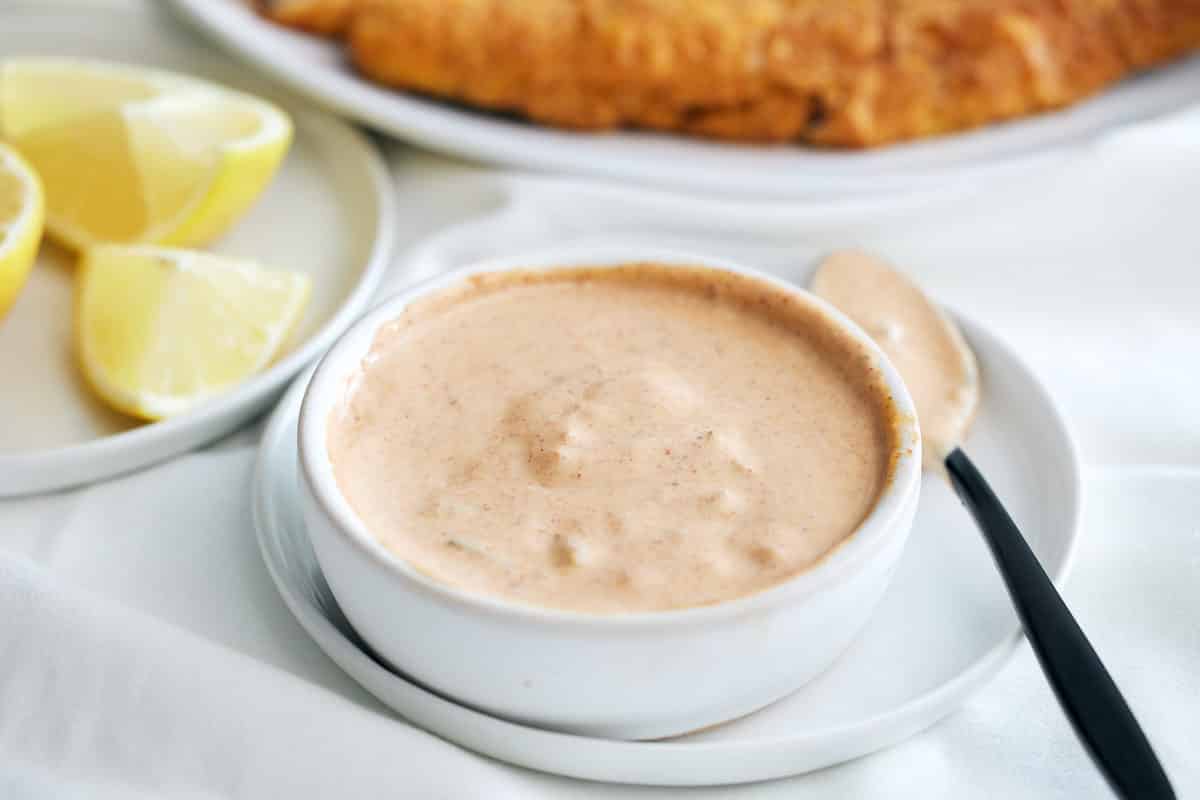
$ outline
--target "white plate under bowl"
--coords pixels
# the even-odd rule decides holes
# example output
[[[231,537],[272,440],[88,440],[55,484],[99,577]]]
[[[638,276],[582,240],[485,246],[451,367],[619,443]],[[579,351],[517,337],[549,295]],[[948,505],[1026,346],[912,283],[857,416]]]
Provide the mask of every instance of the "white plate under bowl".
[[[302,518],[298,486],[296,422],[307,376],[299,378],[274,414],[263,436],[253,492],[256,530],[265,562],[288,607],[320,647],[346,672],[387,705],[418,726],[475,751],[525,767],[592,780],[659,785],[715,785],[764,780],[821,768],[892,745],[938,721],[994,675],[1010,656],[1020,636],[1017,621],[982,538],[944,480],[929,474],[922,488],[916,523],[892,584],[866,629],[830,670],[789,697],[748,717],[686,736],[656,742],[624,742],[568,735],[519,725],[461,706],[412,682],[374,658],[341,613],[315,559]],[[979,358],[985,399],[966,447],[1009,508],[1050,575],[1061,584],[1074,552],[1080,509],[1079,469],[1072,440],[1058,411],[1040,383],[1014,353],[977,324],[958,317]],[[489,653],[479,653],[480,669],[486,669]]]
[[[336,44],[281,28],[254,15],[247,0],[170,0],[176,9],[228,48],[295,88],[371,126],[434,150],[475,159],[561,173],[587,174],[650,184],[762,198],[828,197],[849,194],[905,191],[1025,165],[1034,156],[1086,140],[1116,126],[1164,114],[1200,100],[1200,55],[1135,78],[1072,108],[969,132],[867,152],[821,150],[789,145],[773,147],[726,144],[646,133],[626,132],[591,134],[555,130],[379,87],[357,76]]]
[[[353,128],[267,86],[246,81],[243,70],[193,46],[173,22],[158,15],[115,12],[86,7],[35,6],[18,3],[0,9],[0,52],[4,57],[38,54],[107,59],[155,66],[203,77],[268,96],[289,111],[296,124],[296,139],[276,178],[244,219],[208,249],[218,253],[255,259],[265,264],[307,273],[313,280],[312,298],[287,353],[269,369],[191,412],[164,422],[144,424],[110,411],[90,395],[79,376],[73,353],[73,256],[51,243],[44,243],[28,282],[10,313],[0,325],[0,497],[57,489],[114,475],[160,460],[225,435],[268,407],[296,373],[331,344],[334,338],[365,308],[389,264],[396,215],[387,169],[372,145]]]

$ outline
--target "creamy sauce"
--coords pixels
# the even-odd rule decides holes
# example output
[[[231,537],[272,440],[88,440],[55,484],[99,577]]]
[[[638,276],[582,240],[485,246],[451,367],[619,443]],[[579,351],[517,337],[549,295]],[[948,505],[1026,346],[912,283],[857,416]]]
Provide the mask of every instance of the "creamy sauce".
[[[869,353],[811,306],[759,281],[715,270],[629,265],[621,268],[518,272],[482,277],[422,300],[382,329],[331,418],[327,444],[340,488],[374,537],[414,568],[448,585],[525,604],[599,613],[664,610],[716,603],[767,588],[810,567],[851,534],[870,511],[889,478],[898,435],[891,400]]]
[[[813,278],[811,290],[828,300],[858,324],[879,344],[899,371],[914,401],[923,438],[925,467],[940,466],[946,455],[964,439],[979,403],[978,371],[975,358],[955,325],[921,290],[881,260],[861,252],[845,251],[828,256]]]

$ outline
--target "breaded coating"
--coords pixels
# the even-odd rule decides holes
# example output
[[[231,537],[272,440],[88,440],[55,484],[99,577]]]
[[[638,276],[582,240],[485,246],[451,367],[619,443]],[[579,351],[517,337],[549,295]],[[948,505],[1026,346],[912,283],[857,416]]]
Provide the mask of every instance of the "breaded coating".
[[[283,25],[322,35],[332,36],[343,32],[350,19],[352,7],[357,0],[254,0],[255,9],[262,15]]]
[[[797,142],[840,147],[868,147],[964,129],[1068,105],[1134,72],[1183,54],[1200,44],[1200,0],[358,0],[347,38],[354,63],[366,76],[390,85],[485,108],[521,114],[537,122],[576,129],[647,128],[741,141]]]

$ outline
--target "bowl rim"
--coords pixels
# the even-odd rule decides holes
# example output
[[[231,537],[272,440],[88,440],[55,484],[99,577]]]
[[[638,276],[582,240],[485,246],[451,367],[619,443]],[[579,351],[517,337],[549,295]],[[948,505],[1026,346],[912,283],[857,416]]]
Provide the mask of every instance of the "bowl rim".
[[[802,287],[731,260],[666,248],[591,243],[553,247],[473,261],[459,268],[414,283],[384,299],[343,332],[317,364],[305,389],[298,420],[298,448],[302,486],[330,525],[358,553],[409,591],[415,589],[428,599],[476,613],[513,620],[612,631],[701,625],[743,616],[812,596],[854,573],[893,536],[908,534],[903,516],[919,492],[921,476],[921,440],[914,403],[898,371],[864,330],[830,304]],[[344,381],[369,350],[380,327],[398,317],[411,302],[464,281],[474,275],[515,270],[549,270],[585,267],[614,267],[641,262],[731,272],[765,282],[812,305],[866,347],[882,375],[896,411],[898,428],[893,473],[868,515],[853,532],[809,568],[763,589],[716,603],[672,609],[608,613],[580,611],[528,604],[445,583],[425,574],[387,548],[373,536],[339,489],[327,451],[327,423],[334,403],[343,395]]]

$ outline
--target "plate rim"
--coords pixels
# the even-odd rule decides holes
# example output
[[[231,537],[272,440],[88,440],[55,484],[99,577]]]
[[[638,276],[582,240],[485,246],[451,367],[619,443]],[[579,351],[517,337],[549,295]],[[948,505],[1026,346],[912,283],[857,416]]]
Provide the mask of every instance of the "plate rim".
[[[357,281],[333,313],[301,343],[282,358],[238,386],[182,415],[78,443],[23,450],[0,451],[0,474],[9,478],[0,484],[0,498],[18,497],[65,489],[127,473],[217,439],[231,432],[221,421],[268,400],[285,389],[290,379],[325,351],[338,335],[367,308],[390,266],[396,250],[398,201],[393,190],[391,173],[380,151],[363,132],[295,93],[284,93],[283,105],[293,120],[298,133],[307,129],[316,140],[338,139],[351,145],[342,156],[352,155],[369,181],[362,189],[371,194],[375,210],[373,238]],[[0,17],[36,10],[48,17],[105,10],[75,2],[47,5],[19,2],[0,11]],[[139,15],[123,9],[107,9],[123,15],[136,27],[142,27],[164,37],[175,36],[155,14]],[[219,58],[189,45],[190,54],[217,66]],[[97,468],[87,469],[86,464],[97,464]],[[84,30],[76,25],[72,32]]]
[[[671,786],[729,785],[786,777],[841,763],[890,747],[939,722],[980,689],[1010,661],[1023,637],[1014,615],[1012,630],[957,674],[894,709],[854,722],[796,736],[752,737],[737,742],[685,741],[627,742],[586,737],[535,728],[488,715],[453,702],[380,665],[338,629],[325,614],[296,597],[273,552],[273,543],[286,541],[283,536],[271,534],[274,527],[285,524],[279,519],[272,467],[278,447],[286,447],[286,432],[296,415],[311,371],[298,376],[270,417],[256,457],[252,487],[252,513],[259,550],[269,574],[290,612],[324,653],[385,706],[413,725],[474,751],[527,768],[578,778],[620,783]],[[1000,353],[1025,374],[1061,440],[1063,461],[1070,473],[1070,514],[1061,561],[1051,579],[1061,591],[1072,570],[1079,548],[1083,507],[1082,472],[1077,442],[1063,412],[1035,371],[1000,337],[985,326],[953,310],[969,341],[986,341],[987,347]],[[681,775],[668,778],[657,775],[647,762],[665,755],[720,756],[728,760],[750,752],[772,751],[777,761],[798,746],[839,739],[871,739],[874,731],[876,740],[851,755],[797,768],[786,767],[740,774],[731,766],[724,779],[693,780]],[[407,716],[371,685],[376,679],[395,682],[436,713],[449,712],[475,724],[455,731]],[[614,775],[610,765],[615,760],[643,762],[630,772]],[[570,754],[581,747],[598,752]],[[880,737],[877,729],[885,724],[891,727]],[[533,738],[522,747],[515,742]]]

